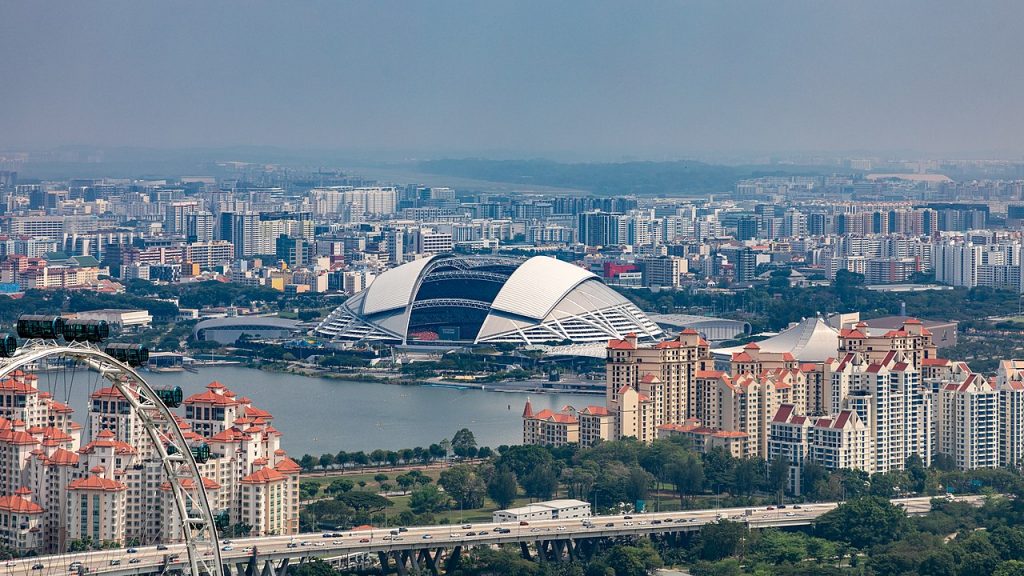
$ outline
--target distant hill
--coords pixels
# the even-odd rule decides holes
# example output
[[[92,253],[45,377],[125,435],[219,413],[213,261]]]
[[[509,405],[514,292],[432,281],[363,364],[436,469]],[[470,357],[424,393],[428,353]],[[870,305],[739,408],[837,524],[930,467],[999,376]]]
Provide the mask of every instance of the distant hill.
[[[420,162],[417,167],[423,172],[514,184],[551,186],[587,190],[600,195],[697,195],[730,192],[738,180],[771,175],[818,175],[835,173],[834,167],[794,166],[735,166],[715,165],[694,161],[601,163],[566,164],[545,160],[446,159]]]

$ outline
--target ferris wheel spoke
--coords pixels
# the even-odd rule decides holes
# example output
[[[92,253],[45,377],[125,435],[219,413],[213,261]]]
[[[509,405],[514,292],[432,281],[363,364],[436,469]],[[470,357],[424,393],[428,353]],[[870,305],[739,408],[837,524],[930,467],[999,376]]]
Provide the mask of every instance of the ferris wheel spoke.
[[[52,339],[32,338],[8,357],[0,358],[0,379],[20,369],[31,370],[51,360],[60,360],[65,397],[70,396],[78,366],[84,367],[97,374],[96,382],[103,378],[124,397],[136,415],[153,447],[152,456],[146,462],[160,462],[172,496],[174,509],[170,512],[179,522],[179,535],[183,539],[188,556],[188,563],[194,575],[222,576],[222,563],[213,513],[197,460],[205,462],[209,455],[209,447],[204,443],[198,447],[185,436],[175,415],[158,392],[144,380],[135,369],[91,343],[78,341],[63,343]],[[55,378],[48,374],[50,386],[56,386]]]

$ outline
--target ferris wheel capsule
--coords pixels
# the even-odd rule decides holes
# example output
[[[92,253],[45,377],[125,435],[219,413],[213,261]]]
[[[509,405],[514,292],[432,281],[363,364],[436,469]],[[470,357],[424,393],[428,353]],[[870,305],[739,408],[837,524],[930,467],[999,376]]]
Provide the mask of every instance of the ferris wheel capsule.
[[[17,332],[19,337],[29,339],[37,339],[54,340],[63,337],[64,320],[61,316],[44,315],[24,314],[19,316],[17,323]]]
[[[18,346],[16,338],[10,334],[5,333],[0,335],[0,356],[7,358],[14,356]]]
[[[71,319],[64,322],[62,329],[62,335],[65,340],[69,342],[86,342],[97,343],[109,337],[110,333],[109,324],[104,320],[81,320]]]
[[[141,366],[147,363],[149,359],[149,349],[143,345],[126,343],[109,343],[104,348],[104,352],[119,361],[133,367]]]

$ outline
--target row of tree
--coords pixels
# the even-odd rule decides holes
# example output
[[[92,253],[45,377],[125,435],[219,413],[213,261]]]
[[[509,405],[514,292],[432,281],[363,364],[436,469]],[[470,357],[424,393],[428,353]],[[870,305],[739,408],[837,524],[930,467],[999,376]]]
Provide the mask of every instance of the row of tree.
[[[477,446],[475,437],[471,430],[464,428],[456,432],[451,440],[444,439],[425,448],[419,447],[396,450],[376,449],[368,453],[364,451],[328,453],[317,456],[304,454],[298,463],[304,472],[342,470],[351,467],[366,467],[372,465],[377,467],[419,464],[425,464],[446,459],[453,455],[459,458],[489,458],[492,453],[490,448]]]

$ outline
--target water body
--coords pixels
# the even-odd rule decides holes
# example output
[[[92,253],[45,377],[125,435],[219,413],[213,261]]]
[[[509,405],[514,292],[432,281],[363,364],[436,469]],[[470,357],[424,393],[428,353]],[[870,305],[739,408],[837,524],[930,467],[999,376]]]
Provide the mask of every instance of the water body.
[[[273,426],[283,433],[282,446],[296,458],[304,453],[319,454],[326,452],[412,448],[438,442],[464,427],[472,430],[480,447],[522,442],[521,414],[527,394],[425,386],[408,386],[307,377],[236,367],[207,367],[196,373],[142,373],[151,385],[180,385],[187,395],[202,391],[209,382],[216,379],[241,396],[251,397],[255,405],[274,414]],[[546,408],[558,409],[567,404],[582,406],[603,402],[603,398],[591,395],[561,394],[529,395],[536,411]],[[79,421],[83,421],[88,387],[81,378],[72,395],[72,404]],[[46,389],[45,376],[40,374],[40,387]],[[64,391],[58,383],[56,394],[59,400]]]

